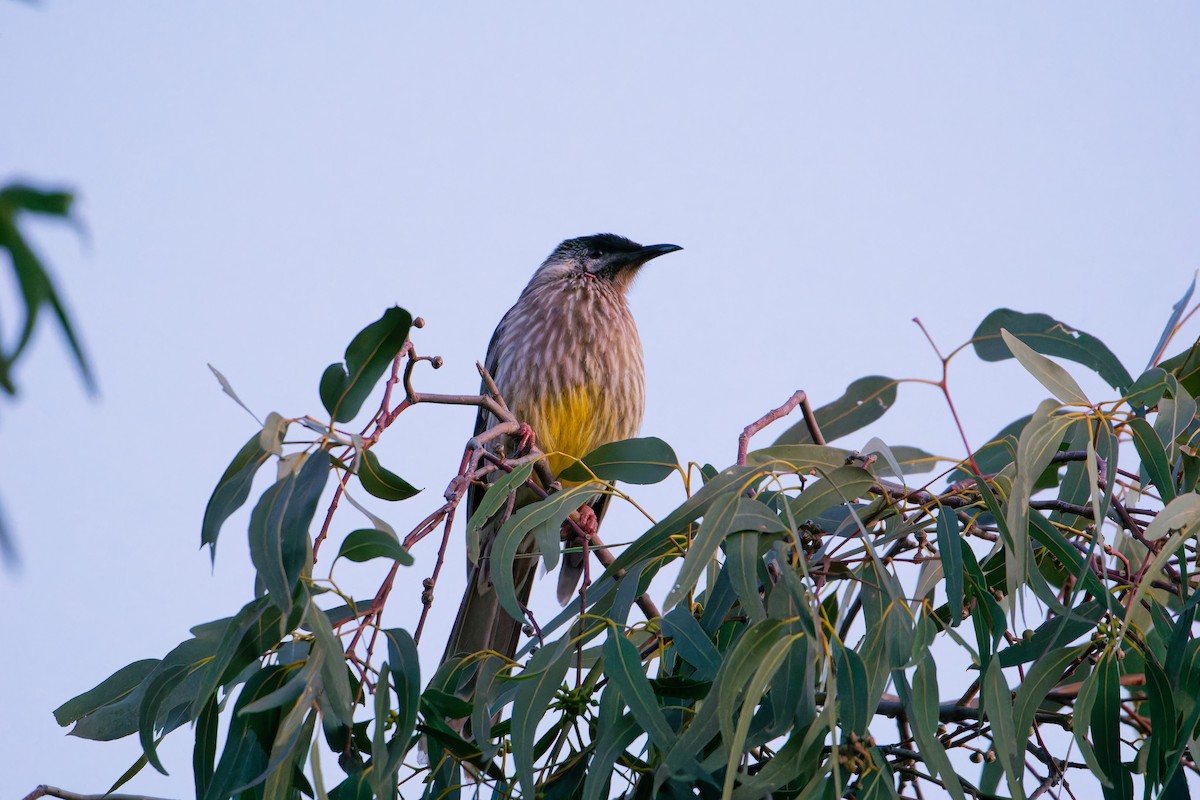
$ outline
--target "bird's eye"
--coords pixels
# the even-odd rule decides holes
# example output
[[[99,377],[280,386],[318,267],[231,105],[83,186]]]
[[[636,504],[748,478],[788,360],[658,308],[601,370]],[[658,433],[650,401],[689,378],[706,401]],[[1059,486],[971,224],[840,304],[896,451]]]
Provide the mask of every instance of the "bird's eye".
[[[595,249],[590,249],[587,254],[588,258],[593,259],[597,259],[601,258],[604,254],[603,250]]]

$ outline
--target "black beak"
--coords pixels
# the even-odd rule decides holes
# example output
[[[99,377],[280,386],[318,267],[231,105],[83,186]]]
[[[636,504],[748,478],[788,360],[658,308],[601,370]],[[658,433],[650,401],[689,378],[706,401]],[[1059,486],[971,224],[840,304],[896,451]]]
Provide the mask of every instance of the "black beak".
[[[657,244],[642,247],[635,251],[615,257],[612,266],[619,268],[639,267],[654,258],[683,249],[682,247],[674,244]]]

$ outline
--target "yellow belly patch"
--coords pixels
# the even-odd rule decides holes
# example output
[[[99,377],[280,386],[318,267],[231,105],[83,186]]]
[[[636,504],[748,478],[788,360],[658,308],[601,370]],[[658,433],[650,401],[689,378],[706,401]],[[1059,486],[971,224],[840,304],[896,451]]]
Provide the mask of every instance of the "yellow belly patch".
[[[529,420],[536,433],[539,447],[549,455],[548,464],[552,473],[556,476],[576,459],[581,458],[606,441],[613,426],[604,424],[600,418],[606,412],[596,401],[596,394],[585,386],[575,387],[560,395],[542,398],[531,411]]]

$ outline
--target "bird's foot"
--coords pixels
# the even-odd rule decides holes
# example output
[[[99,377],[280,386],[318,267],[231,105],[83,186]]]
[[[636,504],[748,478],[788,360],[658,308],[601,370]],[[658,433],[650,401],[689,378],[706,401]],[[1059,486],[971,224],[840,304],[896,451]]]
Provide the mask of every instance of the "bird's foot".
[[[585,538],[590,542],[598,530],[598,520],[595,512],[590,504],[583,504],[571,515],[571,519],[575,522]],[[573,538],[574,529],[567,525],[563,525],[564,538]]]
[[[526,423],[522,422],[519,426],[518,430],[515,435],[517,441],[517,445],[515,457],[520,458],[530,453],[536,441],[536,434],[533,428]]]

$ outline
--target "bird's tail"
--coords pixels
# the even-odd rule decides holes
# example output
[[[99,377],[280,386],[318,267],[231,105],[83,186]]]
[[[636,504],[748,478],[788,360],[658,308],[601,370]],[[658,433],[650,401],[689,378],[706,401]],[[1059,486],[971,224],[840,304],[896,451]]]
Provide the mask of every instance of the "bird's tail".
[[[514,619],[501,605],[490,575],[490,553],[484,553],[472,570],[442,660],[444,662],[455,656],[464,656],[487,650],[496,651],[510,660],[515,656],[524,620]],[[513,578],[517,597],[523,606],[528,602],[538,561],[534,536],[528,535],[519,548],[513,567]]]

